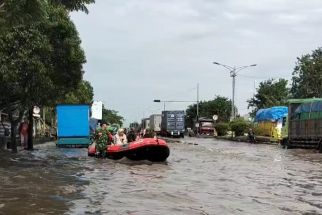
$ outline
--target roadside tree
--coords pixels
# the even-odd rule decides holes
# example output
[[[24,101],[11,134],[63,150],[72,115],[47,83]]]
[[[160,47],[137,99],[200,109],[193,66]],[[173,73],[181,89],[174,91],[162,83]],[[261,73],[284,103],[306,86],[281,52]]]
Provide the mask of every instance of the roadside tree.
[[[90,83],[90,82],[83,80],[78,84],[77,88],[73,89],[73,90],[66,94],[64,99],[60,101],[60,103],[73,104],[92,104],[94,95],[93,88]]]
[[[293,98],[312,98],[314,97],[321,98],[322,96],[322,48],[315,49],[311,54],[307,54],[297,59],[297,62],[293,72],[291,94]]]
[[[1,87],[0,104],[12,113],[17,111],[19,116],[15,121],[20,121],[25,111],[29,111],[30,127],[32,127],[32,110],[34,105],[41,106],[54,104],[58,99],[62,98],[70,91],[78,87],[83,75],[83,70],[82,66],[85,61],[85,56],[83,51],[80,46],[80,41],[77,30],[71,21],[67,12],[64,8],[57,6],[46,5],[45,10],[46,8],[47,18],[38,22],[32,23],[24,23],[7,28],[0,33],[0,73]],[[28,140],[28,148],[32,150],[32,139]],[[16,152],[16,145],[14,140],[12,150]],[[12,121],[14,127],[16,123]],[[28,136],[32,138],[32,134]]]
[[[213,115],[218,115],[218,122],[228,122],[230,118],[231,114],[231,102],[228,98],[220,96],[216,96],[213,100],[199,102],[199,117],[203,117],[212,118]],[[187,127],[193,127],[195,121],[197,116],[197,104],[193,104],[188,107],[186,111],[186,123]]]
[[[111,124],[117,124],[121,126],[123,125],[123,121],[124,119],[123,117],[119,115],[117,111],[108,109],[103,106],[102,115],[102,119],[107,122]]]
[[[252,98],[247,101],[248,103],[248,108],[254,108],[250,115],[254,116],[259,109],[272,107],[273,106],[285,105],[288,97],[289,97],[289,90],[287,86],[288,81],[284,79],[274,80],[275,79],[270,79],[260,83],[256,93],[253,98]]]

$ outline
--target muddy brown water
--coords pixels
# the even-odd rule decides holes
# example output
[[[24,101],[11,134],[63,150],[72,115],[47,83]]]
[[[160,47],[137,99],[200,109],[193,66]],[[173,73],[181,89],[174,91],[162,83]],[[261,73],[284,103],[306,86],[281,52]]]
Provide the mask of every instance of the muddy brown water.
[[[23,151],[16,155],[0,152],[0,214],[128,214],[132,215],[179,214],[322,214],[322,154],[307,150],[285,150],[273,145],[255,145],[210,139],[202,139],[187,138],[169,142],[171,153],[167,163],[135,162],[124,159],[117,161],[87,157],[87,149],[66,149],[56,148],[53,142],[35,146],[35,152]]]

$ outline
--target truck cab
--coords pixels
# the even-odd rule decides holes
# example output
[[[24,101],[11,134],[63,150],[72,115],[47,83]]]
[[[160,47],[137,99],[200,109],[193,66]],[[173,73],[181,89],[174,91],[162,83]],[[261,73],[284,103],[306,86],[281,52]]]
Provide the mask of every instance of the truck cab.
[[[215,128],[213,119],[204,118],[200,118],[195,125],[195,133],[201,135],[210,136],[214,136],[215,132]]]

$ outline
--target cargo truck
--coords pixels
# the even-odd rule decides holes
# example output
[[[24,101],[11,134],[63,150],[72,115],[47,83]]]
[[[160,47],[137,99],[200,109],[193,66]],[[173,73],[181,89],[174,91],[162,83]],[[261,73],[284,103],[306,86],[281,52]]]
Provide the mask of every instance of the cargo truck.
[[[261,109],[256,112],[255,121],[255,127],[261,130],[261,136],[265,136],[270,137],[270,140],[274,142],[279,142],[282,138],[281,134],[283,117],[284,119],[288,114],[288,107],[284,106],[277,106],[273,107],[264,109]]]
[[[149,127],[150,122],[150,118],[144,118],[143,120],[142,118],[141,125],[141,130],[148,129]]]
[[[161,132],[160,132],[162,136],[177,137],[184,137],[185,127],[185,121],[184,123],[185,117],[185,112],[180,110],[175,110],[177,111],[162,111],[161,122]]]
[[[195,134],[203,136],[214,136],[216,132],[215,133],[214,121],[213,119],[205,118],[206,117],[202,117],[198,119],[199,120],[195,123],[195,127],[194,130]]]
[[[282,140],[281,145],[290,148],[310,148],[317,149],[322,153],[322,98],[314,98],[312,99],[295,99],[289,100],[289,111],[288,116],[283,119],[282,135],[283,139]]]
[[[90,109],[89,105],[70,105],[64,104],[56,106],[57,116],[57,145],[60,147],[69,147],[73,146],[82,147],[87,147],[90,143],[90,127],[89,123],[90,115]]]
[[[149,125],[150,129],[154,131],[156,134],[160,134],[161,130],[161,114],[154,114],[150,116]]]

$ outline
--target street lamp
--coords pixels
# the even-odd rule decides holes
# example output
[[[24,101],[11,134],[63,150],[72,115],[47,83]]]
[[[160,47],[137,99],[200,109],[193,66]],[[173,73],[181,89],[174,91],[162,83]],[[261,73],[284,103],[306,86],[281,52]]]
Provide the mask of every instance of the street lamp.
[[[234,120],[236,116],[235,109],[235,77],[236,77],[238,72],[241,70],[245,69],[245,68],[257,66],[257,64],[254,64],[246,66],[242,66],[238,67],[225,65],[217,62],[213,62],[213,64],[217,65],[222,66],[228,70],[230,71],[230,77],[232,77],[232,105],[231,116],[232,120]]]

